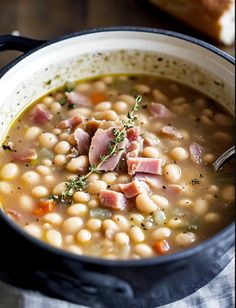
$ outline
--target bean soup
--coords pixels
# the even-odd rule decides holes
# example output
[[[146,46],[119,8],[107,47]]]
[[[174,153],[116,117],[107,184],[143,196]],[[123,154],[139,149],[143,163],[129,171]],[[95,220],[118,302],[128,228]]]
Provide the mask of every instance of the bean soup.
[[[234,218],[234,186],[233,163],[229,163],[219,172],[214,172],[211,165],[217,157],[233,144],[233,118],[213,101],[202,94],[184,85],[151,76],[137,76],[113,75],[68,84],[53,91],[35,102],[15,119],[2,143],[0,154],[0,204],[3,211],[29,234],[54,246],[74,253],[110,259],[137,259],[170,254],[185,248],[191,247],[210,237],[229,224]]]

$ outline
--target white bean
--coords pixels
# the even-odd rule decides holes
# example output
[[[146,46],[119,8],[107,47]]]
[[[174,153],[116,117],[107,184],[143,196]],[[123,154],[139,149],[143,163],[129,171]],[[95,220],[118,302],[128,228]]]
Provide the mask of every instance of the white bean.
[[[5,194],[9,194],[13,193],[13,188],[11,184],[7,182],[0,181],[0,193]]]
[[[53,194],[60,195],[66,191],[66,187],[65,182],[63,182],[58,184],[54,187],[53,192]]]
[[[58,154],[66,154],[70,151],[71,147],[69,143],[66,141],[61,141],[54,147],[54,151]]]
[[[136,197],[136,207],[142,212],[146,213],[150,213],[156,211],[158,207],[157,207],[156,203],[155,203],[145,194],[141,194]]]
[[[143,151],[143,154],[145,157],[156,158],[160,156],[160,154],[159,150],[153,147],[148,146],[150,147],[145,147]]]
[[[33,188],[31,192],[34,197],[37,198],[43,198],[47,196],[48,196],[49,192],[47,188],[43,186],[37,186]]]
[[[102,221],[100,219],[94,218],[92,218],[88,220],[86,225],[89,230],[92,231],[96,231],[100,230],[102,225]]]
[[[74,216],[78,216],[83,217],[87,215],[88,211],[88,207],[84,204],[74,204],[68,208],[67,213],[69,215]]]
[[[67,164],[66,169],[71,172],[76,172],[84,169],[88,167],[89,165],[89,161],[87,156],[86,155],[82,155],[76,158],[71,159],[71,161]]]
[[[33,171],[27,171],[29,172],[25,172],[22,176],[21,179],[26,183],[28,184],[26,185],[35,185],[40,181],[40,177],[38,173]]]
[[[159,227],[161,228],[157,228],[151,235],[152,239],[157,240],[161,240],[166,238],[170,236],[171,234],[171,230],[169,228],[165,227]]]
[[[151,197],[152,201],[154,201],[157,206],[161,209],[165,209],[169,208],[169,203],[168,199],[165,198],[165,197],[158,195],[152,195]]]
[[[33,140],[37,138],[41,133],[42,129],[41,131],[41,128],[37,127],[30,127],[26,130],[25,134],[25,138],[28,140]]]
[[[87,229],[83,229],[79,231],[76,238],[77,238],[77,241],[81,243],[85,243],[90,241],[91,239],[91,235],[90,231],[86,230]]]
[[[54,147],[58,141],[58,139],[54,134],[50,133],[42,133],[39,137],[40,144],[44,147],[50,149]]]
[[[138,244],[136,245],[135,245],[134,249],[135,253],[144,258],[147,258],[152,256],[153,255],[153,251],[151,247],[146,244]]]
[[[60,232],[56,230],[53,229],[46,232],[46,239],[48,243],[56,247],[60,247],[62,243],[62,237]]]
[[[105,102],[102,102],[96,105],[94,108],[95,111],[101,111],[110,110],[112,107],[112,103],[108,101],[103,101]]]
[[[135,242],[143,242],[145,238],[145,236],[141,228],[136,226],[131,227],[129,231],[129,234],[132,241]]]
[[[100,191],[107,188],[107,183],[103,181],[99,181],[101,180],[94,182],[88,184],[87,191],[91,194],[96,194],[100,193]]]
[[[17,165],[13,163],[9,163],[5,165],[0,169],[0,178],[4,180],[8,180],[12,179],[16,177],[19,171],[19,169]]]
[[[50,168],[46,166],[41,165],[36,167],[37,172],[38,172],[43,175],[49,175],[51,173],[51,169]]]
[[[32,212],[35,208],[35,204],[34,199],[27,195],[21,195],[19,198],[19,204],[21,208],[22,209],[27,212]]]
[[[53,162],[54,160],[54,164],[58,167],[61,167],[65,165],[66,165],[67,161],[67,160],[66,156],[62,154],[59,154],[55,156]]]
[[[194,234],[190,232],[185,232],[187,233],[181,232],[183,233],[179,233],[176,237],[175,240],[177,244],[183,247],[186,247],[191,245],[195,240],[196,239]]]
[[[234,202],[235,198],[235,186],[233,185],[229,185],[225,186],[222,190],[222,194],[221,192],[223,200],[225,200],[227,202]]]
[[[121,246],[129,244],[129,237],[126,233],[122,232],[120,232],[116,234],[114,238],[114,242],[115,241],[117,245]]]
[[[170,157],[177,161],[181,161],[185,160],[188,156],[188,153],[184,148],[180,147],[176,147],[172,149],[169,153]]]
[[[66,219],[63,224],[62,227],[64,232],[68,234],[73,234],[77,232],[82,228],[83,224],[83,220],[79,217],[71,217],[67,219]]]
[[[168,182],[175,183],[179,181],[181,177],[181,171],[180,167],[174,164],[170,164],[166,166],[165,165],[164,171],[163,173],[165,178]]]
[[[29,224],[24,227],[24,230],[30,234],[30,235],[35,237],[39,239],[43,238],[42,237],[42,230],[38,225],[31,223],[33,224]]]
[[[193,206],[193,210],[196,215],[202,216],[206,214],[208,210],[208,202],[204,199],[203,199],[200,198],[196,199]]]
[[[80,192],[75,192],[73,196],[73,200],[78,203],[85,203],[89,201],[90,199],[90,195],[88,193],[82,192],[78,191]]]
[[[43,216],[45,217],[43,217],[44,221],[45,221],[53,225],[57,225],[57,226],[61,224],[62,222],[62,218],[60,214],[56,213],[49,213]]]

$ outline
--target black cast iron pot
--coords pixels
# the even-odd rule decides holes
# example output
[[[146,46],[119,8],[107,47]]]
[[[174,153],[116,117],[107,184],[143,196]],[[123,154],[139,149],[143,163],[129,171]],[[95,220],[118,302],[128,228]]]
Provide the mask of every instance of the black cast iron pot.
[[[0,71],[0,91],[1,95],[0,108],[0,138],[2,138],[11,121],[26,105],[39,96],[71,79],[75,80],[107,73],[146,73],[170,77],[192,86],[218,100],[233,114],[234,70],[234,59],[223,52],[204,42],[172,32],[143,28],[109,28],[89,31],[70,35],[46,42],[11,36],[0,36],[0,50],[16,50],[27,52]],[[105,260],[74,255],[52,247],[31,237],[11,221],[0,210],[0,237],[1,241],[0,258],[0,276],[2,280],[22,288],[37,290],[50,296],[93,307],[119,307],[123,306],[147,308],[170,303],[191,294],[210,281],[227,265],[234,255],[234,224],[230,225],[213,237],[197,246],[172,255],[149,259],[126,261]],[[200,83],[203,77],[210,82]]]

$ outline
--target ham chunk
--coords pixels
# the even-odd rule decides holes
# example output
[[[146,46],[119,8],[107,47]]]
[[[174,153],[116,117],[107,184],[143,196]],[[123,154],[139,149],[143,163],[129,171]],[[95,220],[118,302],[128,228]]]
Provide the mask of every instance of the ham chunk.
[[[183,139],[183,135],[179,130],[174,127],[170,126],[165,126],[161,128],[160,131],[161,134],[171,139]]]
[[[94,165],[98,165],[101,159],[101,156],[106,155],[107,155],[108,151],[109,143],[114,140],[113,128],[110,128],[105,130],[101,129],[98,129],[92,139],[92,140],[89,151],[89,160],[91,165],[96,164]],[[127,144],[127,140],[126,139],[118,144],[118,153],[112,157],[111,157],[98,168],[98,170],[103,171],[113,171],[116,167],[120,161],[122,157],[124,149],[125,149]]]
[[[121,190],[124,194],[126,198],[132,198],[142,193],[148,193],[149,189],[148,185],[144,182],[142,181],[138,181],[136,180],[132,182],[127,184],[121,184],[119,185]]]
[[[129,142],[126,155],[126,158],[131,157],[138,157],[139,153],[143,151],[143,139],[140,135],[137,139],[137,140]]]
[[[195,143],[191,143],[189,147],[190,157],[193,162],[197,164],[199,164],[201,161],[202,152],[203,152],[202,148],[199,144]]]
[[[14,161],[21,162],[30,162],[37,159],[37,154],[35,150],[34,149],[30,149],[22,152],[17,152],[13,153],[12,157]]]
[[[46,108],[43,104],[38,104],[32,109],[31,116],[31,120],[36,124],[41,125],[45,124],[53,118],[53,116]]]
[[[163,187],[164,183],[163,179],[160,175],[156,175],[145,173],[136,173],[134,177],[135,180],[139,181],[143,181],[153,188],[160,189]]]
[[[117,210],[122,210],[126,207],[127,201],[125,197],[122,193],[109,190],[101,190],[99,197],[99,199],[101,203],[104,207],[106,207]]]
[[[90,107],[91,105],[91,103],[88,97],[78,92],[73,91],[71,92],[67,92],[65,93],[67,98],[69,102],[70,103],[76,105],[78,107]]]
[[[133,157],[129,157],[127,160],[128,169],[128,173],[131,175],[132,175],[138,172],[144,173],[148,173],[152,174],[159,175],[162,173],[162,164],[160,159],[156,158],[151,158]]]
[[[83,129],[79,128],[77,128],[74,133],[74,138],[76,142],[77,146],[76,147],[79,155],[80,154],[87,154],[89,150],[90,143],[90,139],[91,139],[89,134],[84,131]]]
[[[62,129],[72,129],[80,124],[84,121],[84,118],[83,117],[79,115],[76,115],[72,117],[62,121],[59,123],[58,127]]]
[[[166,106],[160,103],[154,103],[154,102],[149,105],[149,109],[150,113],[154,115],[157,118],[162,118],[173,117],[174,115],[169,109],[165,107]]]
[[[134,127],[127,130],[127,137],[129,141],[136,141],[140,135],[140,129],[138,127]]]

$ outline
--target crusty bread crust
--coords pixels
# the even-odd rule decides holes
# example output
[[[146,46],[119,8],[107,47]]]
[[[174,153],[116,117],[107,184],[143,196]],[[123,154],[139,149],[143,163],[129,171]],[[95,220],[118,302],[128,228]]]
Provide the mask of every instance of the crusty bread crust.
[[[217,19],[221,17],[225,11],[227,11],[230,7],[234,1],[232,0],[200,0],[200,3],[201,1],[203,7],[210,16]],[[194,1],[198,2],[196,0]]]
[[[192,26],[206,33],[215,39],[220,41],[226,44],[232,44],[234,40],[234,19],[230,17],[227,23],[227,31],[222,27],[226,27],[225,23],[222,22],[222,18],[231,12],[234,8],[235,0],[176,0],[172,1],[164,0],[149,0],[154,4]],[[223,36],[228,31],[230,31],[231,35]]]

